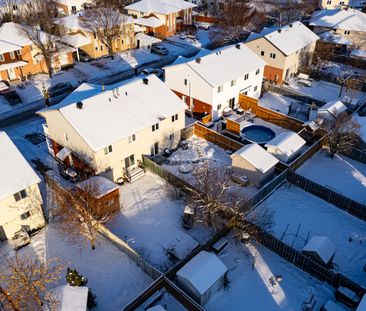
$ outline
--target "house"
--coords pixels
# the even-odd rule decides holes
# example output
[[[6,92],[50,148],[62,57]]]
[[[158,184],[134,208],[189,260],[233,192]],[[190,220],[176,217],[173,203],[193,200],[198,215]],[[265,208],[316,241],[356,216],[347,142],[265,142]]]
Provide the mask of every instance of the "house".
[[[336,251],[336,247],[335,246],[329,238],[325,236],[313,236],[310,240],[305,246],[302,250],[302,253],[307,255],[311,257],[316,261],[322,264],[327,266],[331,264]]]
[[[159,310],[167,311],[167,309],[162,306],[169,305],[170,308],[168,310],[180,310],[201,311],[205,310],[198,304],[189,296],[176,285],[167,278],[165,276],[161,276],[154,282],[142,293],[132,301],[128,305],[124,307],[123,311],[146,310],[156,311]]]
[[[54,296],[58,303],[57,302],[56,310],[61,311],[70,311],[68,310],[77,311],[87,311],[88,287],[82,286],[76,286],[65,285],[57,287],[54,291]]]
[[[92,174],[101,175],[115,181],[131,173],[134,169],[138,169],[143,154],[152,155],[160,153],[166,148],[175,148],[180,140],[181,129],[185,127],[185,104],[153,74],[143,79],[136,78],[111,86],[107,90],[102,86],[83,84],[62,102],[57,105],[46,108],[37,112],[46,119],[45,134],[52,154],[55,155],[66,146],[72,153],[67,157],[68,165],[73,167],[78,171],[90,170]]]
[[[0,29],[0,80],[14,81],[24,79],[28,76],[31,75],[42,72],[47,72],[48,70],[40,50],[23,34],[19,25],[12,22],[1,24]],[[53,58],[52,63],[53,71],[59,71],[62,67],[73,63],[72,54],[70,49],[65,48],[57,53]]]
[[[41,228],[45,225],[42,208],[42,199],[39,190],[38,185],[41,181],[37,175],[5,132],[0,132],[0,148],[1,152],[0,163],[0,220],[0,241],[11,239],[17,231],[24,229],[29,232]]]
[[[235,152],[231,155],[232,163],[232,167],[233,171],[248,178],[250,182],[260,186],[270,179],[274,175],[275,167],[279,160],[257,144],[253,143],[252,144],[248,144],[243,147]]]
[[[333,9],[344,8],[348,6],[350,1],[348,0],[319,0],[319,8],[324,9]]]
[[[347,111],[347,106],[344,105],[342,101],[338,100],[334,100],[327,103],[321,107],[317,110],[317,118],[321,119],[326,123],[333,123],[338,115],[343,112]]]
[[[202,251],[194,257],[176,273],[178,283],[186,292],[190,294],[192,298],[202,305],[216,292],[223,286],[228,269],[224,263],[214,254],[206,251]]]
[[[199,116],[211,114],[214,121],[221,116],[224,109],[228,107],[233,108],[237,106],[239,98],[239,94],[244,94],[256,98],[260,98],[265,63],[261,58],[257,56],[248,48],[242,44],[237,44],[209,53],[207,56],[205,50],[203,56],[198,55],[195,57],[184,62],[181,57],[177,63],[165,68],[165,83],[171,89],[186,103],[189,110]]]
[[[125,9],[129,14],[135,18],[134,24],[144,27],[146,34],[152,34],[157,37],[161,38],[161,39],[172,35],[187,25],[192,25],[193,22],[192,17],[192,10],[196,5],[183,0],[142,0],[126,6]]]
[[[361,50],[366,51],[366,14],[360,11],[353,9],[336,9],[332,10],[325,10],[317,11],[313,14],[309,24],[313,29],[314,33],[321,34],[325,32],[330,32],[335,35],[341,36],[345,40],[352,42],[352,46],[357,49]]]
[[[296,133],[289,131],[284,131],[279,134],[273,139],[266,144],[265,146],[268,152],[284,163],[290,163],[300,154],[302,149],[306,145],[306,141]]]
[[[98,36],[88,29],[83,21],[83,17],[84,11],[58,19],[54,22],[60,27],[60,32],[66,34],[61,37],[62,42],[76,49],[76,58],[79,59],[80,49],[92,58],[99,58],[108,55],[108,48],[103,43]],[[135,48],[135,37],[133,19],[126,15],[121,15],[122,24],[117,26],[122,28],[121,29],[120,35],[114,39],[113,46],[113,52],[120,52],[129,49]]]
[[[90,0],[54,0],[54,2],[60,13],[66,15],[76,14],[76,13],[85,9],[88,4],[92,4]]]
[[[264,77],[268,80],[280,84],[288,78],[297,74],[300,66],[309,64],[311,63],[312,55],[315,49],[316,41],[320,38],[308,28],[300,22],[294,22],[294,23],[278,28],[264,28],[261,33],[252,33],[247,39],[245,44],[253,51],[263,59],[267,64],[264,70]]]

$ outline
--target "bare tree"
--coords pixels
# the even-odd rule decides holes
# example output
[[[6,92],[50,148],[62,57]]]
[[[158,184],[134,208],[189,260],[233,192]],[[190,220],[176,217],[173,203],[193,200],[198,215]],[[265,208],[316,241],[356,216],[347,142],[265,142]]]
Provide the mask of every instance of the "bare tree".
[[[54,19],[57,15],[57,8],[52,0],[32,0],[32,2],[23,6],[19,21],[20,25],[19,29],[21,34],[30,40],[38,49],[45,63],[50,78],[52,78],[53,69],[52,64],[55,56],[59,50],[59,46],[56,41],[57,41],[55,36],[58,34],[58,30],[54,23]]]
[[[358,135],[360,127],[359,123],[350,115],[346,111],[336,116],[334,121],[332,125],[324,125],[323,129],[328,133],[325,137],[325,141],[329,148],[329,154],[332,159],[337,152],[348,152],[357,144],[358,140]]]
[[[53,195],[55,210],[54,214],[59,223],[59,228],[62,234],[66,236],[70,242],[78,244],[84,240],[84,242],[90,243],[92,249],[94,250],[96,246],[96,242],[98,234],[98,229],[110,221],[114,215],[116,211],[111,208],[111,206],[104,201],[98,199],[103,190],[102,189],[103,186],[97,182],[93,182],[91,180],[84,182],[83,188],[77,188],[70,192],[60,187],[53,187]]]
[[[16,14],[14,13],[17,11],[19,2],[18,0],[3,0],[1,8],[2,8],[2,22],[14,22]]]
[[[6,259],[3,266],[4,271],[0,276],[0,282],[2,285],[0,292],[0,307],[4,306],[4,310],[12,310],[16,311],[25,310],[39,311],[44,310],[46,305],[51,311],[56,307],[58,303],[51,291],[48,290],[48,286],[57,282],[60,278],[60,274],[64,267],[58,258],[51,258],[43,262],[38,259],[33,259],[29,257],[25,256],[20,257],[16,254],[14,258]]]
[[[328,43],[318,42],[315,49],[312,60],[313,60],[313,63],[316,67],[318,72],[319,71],[320,71],[322,66],[324,66],[331,55],[333,51],[332,45]]]
[[[117,39],[121,37],[126,35],[126,25],[130,17],[119,12],[120,8],[114,1],[103,0],[99,2],[95,2],[92,8],[88,9],[84,13],[82,22],[85,28],[89,29],[108,49],[108,53],[114,60],[114,50],[113,48]]]

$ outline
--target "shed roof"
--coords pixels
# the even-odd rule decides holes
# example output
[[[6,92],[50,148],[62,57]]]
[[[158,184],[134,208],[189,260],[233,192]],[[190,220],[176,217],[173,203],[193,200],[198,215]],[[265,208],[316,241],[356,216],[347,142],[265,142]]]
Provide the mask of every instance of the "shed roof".
[[[196,7],[196,5],[187,1],[179,0],[143,0],[136,2],[129,5],[125,6],[125,9],[148,13],[153,13],[168,14],[178,12],[185,9]]]
[[[310,252],[315,252],[322,260],[325,264],[327,264],[335,253],[336,249],[335,245],[332,242],[328,237],[324,236],[313,236],[303,249],[303,251]]]
[[[318,113],[319,112],[325,111],[333,115],[337,115],[347,110],[347,107],[339,100],[335,100],[327,103],[318,109]]]
[[[78,183],[77,187],[83,190],[88,191],[93,191],[92,195],[98,198],[102,197],[106,195],[119,188],[115,183],[106,178],[102,176],[94,176],[92,177],[79,183]]]
[[[224,263],[214,254],[206,251],[202,251],[192,259],[177,272],[177,275],[185,279],[190,282],[193,287],[202,295],[220,278],[229,270]]]
[[[55,296],[60,303],[57,307],[59,311],[86,311],[87,307],[88,287],[83,286],[79,287],[75,287],[68,285],[60,286],[56,289]]]
[[[297,151],[306,144],[306,141],[296,133],[289,131],[284,131],[279,134],[265,145],[266,147],[271,146],[276,147],[284,154],[288,156],[290,156],[295,152]]]

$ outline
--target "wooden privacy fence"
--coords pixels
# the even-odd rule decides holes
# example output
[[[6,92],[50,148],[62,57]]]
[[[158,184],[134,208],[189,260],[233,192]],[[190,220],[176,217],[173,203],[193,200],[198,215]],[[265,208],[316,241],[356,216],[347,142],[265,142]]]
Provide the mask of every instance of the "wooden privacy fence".
[[[289,165],[289,169],[294,170],[295,170],[301,166],[304,163],[311,157],[320,150],[321,150],[324,144],[324,137],[321,137],[318,141],[313,144],[313,145],[297,158],[292,162]]]
[[[366,221],[366,206],[362,204],[344,196],[324,186],[318,184],[292,171],[288,171],[287,178],[289,182],[318,197],[347,212],[354,216]]]
[[[347,152],[343,152],[344,154],[352,159],[353,159],[362,163],[366,163],[366,152],[358,149],[356,148],[352,148],[351,150]]]

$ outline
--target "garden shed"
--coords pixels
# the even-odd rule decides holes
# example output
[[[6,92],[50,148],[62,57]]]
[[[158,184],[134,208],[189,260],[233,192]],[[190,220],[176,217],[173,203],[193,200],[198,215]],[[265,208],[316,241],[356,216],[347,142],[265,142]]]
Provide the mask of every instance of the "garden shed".
[[[305,246],[302,250],[302,253],[307,255],[313,258],[313,259],[321,264],[328,266],[331,265],[333,257],[334,257],[336,251],[336,247],[335,246],[329,238],[325,236],[313,236]]]

